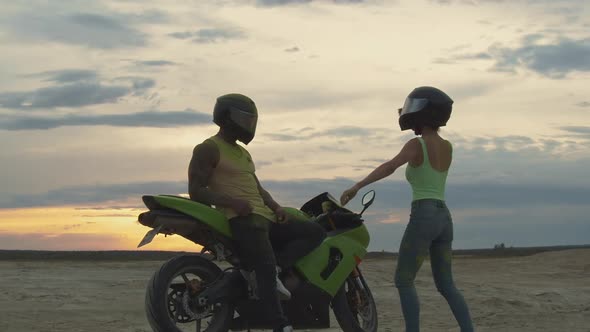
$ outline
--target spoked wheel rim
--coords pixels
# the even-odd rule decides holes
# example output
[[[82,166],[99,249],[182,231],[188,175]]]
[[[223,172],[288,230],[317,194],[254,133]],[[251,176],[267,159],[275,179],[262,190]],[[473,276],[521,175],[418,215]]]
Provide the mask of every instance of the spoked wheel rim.
[[[223,310],[229,304],[220,303],[201,305],[196,302],[196,295],[217,279],[216,276],[210,274],[205,271],[189,267],[187,267],[175,273],[168,283],[166,301],[166,306],[168,310],[168,317],[178,330],[184,332],[190,331],[203,332],[209,332],[213,331],[212,326],[217,326],[216,321],[225,317],[217,317],[216,313]]]

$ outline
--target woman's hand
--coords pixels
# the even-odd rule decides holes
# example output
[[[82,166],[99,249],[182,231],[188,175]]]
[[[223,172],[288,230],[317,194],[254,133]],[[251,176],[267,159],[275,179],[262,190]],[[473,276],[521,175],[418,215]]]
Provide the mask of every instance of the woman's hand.
[[[342,195],[341,194],[340,202],[342,206],[344,206],[351,200],[355,197],[359,189],[356,185],[344,191]]]

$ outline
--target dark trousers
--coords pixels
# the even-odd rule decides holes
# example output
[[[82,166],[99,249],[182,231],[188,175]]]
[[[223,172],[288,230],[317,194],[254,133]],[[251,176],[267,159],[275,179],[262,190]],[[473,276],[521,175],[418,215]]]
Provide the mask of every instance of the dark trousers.
[[[288,323],[283,313],[276,287],[276,264],[285,269],[293,266],[298,259],[308,254],[322,242],[326,235],[324,229],[318,224],[310,222],[290,222],[282,224],[275,223],[259,215],[251,214],[243,217],[236,217],[229,220],[237,252],[244,269],[256,272],[258,295],[265,309],[266,315],[275,327],[279,327]],[[278,252],[275,257],[274,250]]]

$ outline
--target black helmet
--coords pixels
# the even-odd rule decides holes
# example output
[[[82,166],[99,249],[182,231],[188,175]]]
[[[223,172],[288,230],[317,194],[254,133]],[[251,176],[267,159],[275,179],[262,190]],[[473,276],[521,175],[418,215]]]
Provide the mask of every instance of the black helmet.
[[[240,94],[227,94],[217,98],[217,99],[214,109],[213,121],[221,127],[232,131],[237,134],[237,139],[247,145],[254,137],[256,129],[258,115],[255,103],[247,96]]]
[[[399,124],[402,131],[405,130],[423,126],[440,127],[445,126],[451,115],[453,100],[445,93],[437,88],[425,86],[416,88],[408,95],[402,108],[399,109]]]

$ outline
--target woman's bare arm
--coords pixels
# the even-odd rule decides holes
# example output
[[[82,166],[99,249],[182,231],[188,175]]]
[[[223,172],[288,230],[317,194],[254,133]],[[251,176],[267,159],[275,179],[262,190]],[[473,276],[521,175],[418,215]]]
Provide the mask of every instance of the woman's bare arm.
[[[415,138],[406,143],[401,150],[395,157],[379,166],[367,176],[352,187],[344,192],[341,197],[341,204],[344,205],[353,198],[360,189],[368,185],[391,175],[400,167],[416,157],[417,145],[421,143]]]

